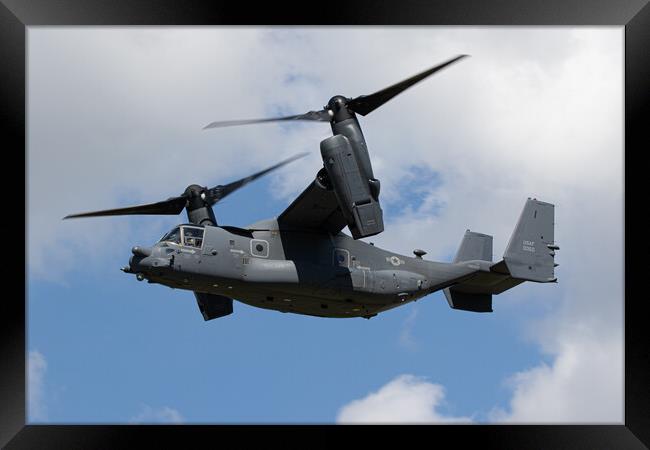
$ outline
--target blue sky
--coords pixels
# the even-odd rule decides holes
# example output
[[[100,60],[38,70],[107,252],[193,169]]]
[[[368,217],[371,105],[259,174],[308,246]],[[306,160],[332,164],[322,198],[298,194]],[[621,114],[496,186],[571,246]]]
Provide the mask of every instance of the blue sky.
[[[29,28],[28,257],[28,345],[31,360],[29,421],[52,423],[204,422],[319,423],[366,421],[593,422],[622,422],[622,29],[512,28],[295,29]],[[370,319],[337,320],[278,313],[235,303],[235,315],[204,323],[191,293],[142,283],[118,270],[128,261],[131,245],[148,245],[185,217],[129,217],[60,221],[68,213],[154,201],[178,194],[190,183],[210,185],[232,181],[304,150],[310,155],[236,193],[214,208],[219,223],[242,226],[279,214],[313,177],[319,166],[318,142],[329,135],[327,124],[268,125],[200,131],[210,121],[297,113],[321,107],[335,93],[351,96],[369,93],[462,52],[473,56],[410,90],[361,121],[381,186],[387,231],[371,240],[383,247],[406,254],[423,247],[432,260],[450,260],[466,228],[494,235],[494,257],[500,257],[527,196],[556,203],[556,240],[561,247],[558,285],[527,284],[495,297],[492,315],[450,310],[441,292]],[[325,74],[318,64],[340,55],[339,62],[353,70]],[[594,288],[593,275],[610,279],[607,288]],[[594,247],[604,232],[611,240]]]

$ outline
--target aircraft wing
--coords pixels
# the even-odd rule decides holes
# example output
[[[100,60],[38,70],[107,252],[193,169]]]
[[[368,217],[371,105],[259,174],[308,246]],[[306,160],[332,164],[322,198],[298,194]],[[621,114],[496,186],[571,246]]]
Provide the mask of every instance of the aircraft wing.
[[[287,208],[278,218],[278,223],[282,229],[310,230],[315,231],[327,232],[335,234],[341,231],[347,224],[340,208],[334,191],[324,189],[314,180]]]

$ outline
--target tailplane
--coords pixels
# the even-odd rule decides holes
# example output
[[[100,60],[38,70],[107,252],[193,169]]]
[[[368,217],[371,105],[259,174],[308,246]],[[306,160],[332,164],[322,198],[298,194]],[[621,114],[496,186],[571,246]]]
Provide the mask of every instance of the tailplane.
[[[492,237],[467,230],[453,262],[476,261],[477,265],[476,272],[459,283],[443,290],[451,308],[477,312],[492,312],[492,295],[500,293],[526,281],[541,282],[556,282],[554,269],[557,265],[554,261],[555,251],[560,249],[554,242],[554,205],[529,198],[526,203],[505,251],[503,260],[493,264],[480,264],[480,260],[492,262]]]

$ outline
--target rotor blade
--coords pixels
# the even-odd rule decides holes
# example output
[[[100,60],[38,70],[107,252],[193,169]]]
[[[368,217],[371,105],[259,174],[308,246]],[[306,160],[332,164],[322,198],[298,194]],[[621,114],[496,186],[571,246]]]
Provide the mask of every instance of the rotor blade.
[[[177,215],[182,211],[186,204],[187,200],[185,196],[181,196],[179,197],[173,197],[164,201],[153,203],[128,207],[105,210],[76,214],[68,215],[63,219],[75,218],[104,216],[127,215]]]
[[[349,109],[364,116],[381,106],[394,97],[413,85],[445,67],[469,55],[460,55],[450,60],[435,66],[427,70],[407,79],[369,95],[363,95],[350,100],[347,105]]]
[[[309,153],[304,152],[296,155],[270,167],[247,177],[225,185],[219,185],[208,190],[206,194],[206,200],[211,206],[233,192],[258,178],[263,176],[295,160],[305,156]]]
[[[321,121],[330,122],[330,116],[328,111],[324,110],[318,111],[310,111],[304,114],[282,117],[262,119],[241,120],[223,121],[212,122],[203,128],[204,129],[251,124],[260,123],[280,121],[305,120],[312,121]]]

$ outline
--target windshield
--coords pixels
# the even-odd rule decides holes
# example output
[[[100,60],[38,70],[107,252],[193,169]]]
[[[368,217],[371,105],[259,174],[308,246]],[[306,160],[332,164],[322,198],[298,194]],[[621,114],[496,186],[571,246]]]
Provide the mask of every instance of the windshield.
[[[159,242],[161,242],[166,241],[175,243],[180,244],[180,227],[176,227],[162,237]]]

